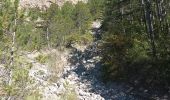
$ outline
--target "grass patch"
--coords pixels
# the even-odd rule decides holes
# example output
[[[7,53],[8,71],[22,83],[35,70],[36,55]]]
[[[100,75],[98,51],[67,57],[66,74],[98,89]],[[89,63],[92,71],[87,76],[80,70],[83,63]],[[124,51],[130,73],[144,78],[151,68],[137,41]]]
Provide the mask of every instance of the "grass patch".
[[[60,51],[55,51],[57,52],[51,52],[48,57],[48,68],[51,73],[52,73],[51,76],[50,81],[54,81],[54,78],[56,80],[59,76],[60,78],[60,76],[63,71],[64,67],[66,63],[67,62],[63,60],[65,60],[64,55],[64,53]]]
[[[46,63],[48,59],[48,55],[41,55],[43,54],[40,55],[35,58],[37,62],[38,61],[39,63],[43,63],[42,64]]]
[[[26,95],[25,100],[41,100],[42,95],[38,92],[40,91],[35,91],[31,93],[29,93],[31,94],[27,96]]]
[[[64,86],[66,90],[65,91],[61,96],[61,100],[78,100],[78,97],[75,91],[75,89],[73,85],[71,85],[66,81],[64,84]]]

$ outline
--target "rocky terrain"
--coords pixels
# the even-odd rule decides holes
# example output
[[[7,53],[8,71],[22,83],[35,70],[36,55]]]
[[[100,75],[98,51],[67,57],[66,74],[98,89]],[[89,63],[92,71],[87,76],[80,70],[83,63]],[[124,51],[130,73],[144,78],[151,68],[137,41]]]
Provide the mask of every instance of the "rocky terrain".
[[[45,7],[49,7],[51,3],[55,3],[59,5],[60,6],[62,6],[64,2],[68,1],[73,3],[74,4],[75,4],[79,1],[81,1],[86,2],[87,0],[20,0],[20,6],[23,7],[40,7],[41,8],[47,6]]]
[[[28,85],[26,89],[30,89],[38,91],[40,95],[41,95],[40,100],[151,100],[147,97],[151,97],[151,95],[149,95],[147,90],[141,89],[145,92],[134,92],[134,87],[133,87],[128,84],[121,82],[117,82],[119,81],[104,83],[102,80],[102,69],[100,59],[101,59],[98,55],[99,51],[96,51],[96,46],[97,42],[94,42],[94,43],[88,46],[84,49],[79,50],[81,49],[74,48],[70,51],[60,52],[56,50],[40,52],[25,53],[25,57],[27,60],[27,62],[32,63],[32,67],[29,71],[29,76],[31,80],[34,80],[33,84]],[[36,60],[36,57],[43,54],[47,54],[52,53],[54,54],[54,52],[58,54],[57,57],[58,55],[57,65],[55,70],[59,70],[61,72],[54,75],[57,75],[57,77],[53,77],[54,73],[50,70],[50,66],[41,63]],[[167,97],[160,98],[155,95],[155,96],[153,100],[169,100],[165,98]],[[62,70],[58,68],[62,66]]]
[[[95,52],[91,52],[96,48],[91,49],[87,48],[83,52],[77,49],[76,49],[71,53],[67,53],[63,54],[60,56],[62,60],[65,64],[63,64],[63,71],[59,76],[59,78],[54,81],[49,81],[49,77],[50,78],[52,74],[47,66],[36,61],[35,59],[40,53],[37,52],[33,53],[27,55],[29,62],[33,63],[33,67],[30,69],[29,73],[29,77],[36,82],[28,87],[34,87],[36,88],[33,88],[38,90],[42,96],[41,100],[62,100],[60,99],[66,100],[66,99],[70,100],[71,97],[66,98],[62,98],[66,91],[67,92],[72,91],[73,94],[75,92],[74,98],[78,100],[129,100],[135,100],[134,96],[128,95],[126,93],[129,87],[124,87],[124,85],[122,84],[116,83],[111,85],[109,84],[104,84],[101,80],[101,72],[100,57],[96,55],[97,56],[93,56]],[[67,87],[69,87],[70,91]]]
[[[29,62],[33,63],[33,67],[30,69],[29,73],[29,77],[36,82],[28,87],[34,87],[34,89],[38,90],[41,95],[42,95],[41,100],[148,100],[147,95],[148,95],[146,90],[144,94],[135,94],[135,92],[131,92],[134,88],[129,85],[125,83],[119,82],[108,82],[107,84],[102,81],[102,71],[101,67],[100,58],[98,55],[99,51],[96,51],[96,46],[97,42],[95,42],[87,47],[83,50],[77,49],[78,48],[73,48],[71,52],[60,53],[58,52],[60,54],[60,58],[61,59],[56,62],[63,61],[59,63],[58,62],[58,66],[62,65],[63,69],[58,75],[57,79],[51,76],[53,73],[49,70],[49,66],[48,65],[37,62],[35,58],[40,54],[43,54],[38,52],[31,53],[27,55]],[[50,77],[54,78],[53,81],[50,81]]]

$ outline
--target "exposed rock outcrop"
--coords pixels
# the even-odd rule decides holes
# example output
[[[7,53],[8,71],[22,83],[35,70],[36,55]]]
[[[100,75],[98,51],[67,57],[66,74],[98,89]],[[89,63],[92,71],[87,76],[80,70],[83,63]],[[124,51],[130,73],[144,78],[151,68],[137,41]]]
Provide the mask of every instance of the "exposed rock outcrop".
[[[23,8],[27,7],[25,8],[30,7],[40,7],[41,8],[48,7],[53,3],[55,3],[59,5],[60,6],[62,6],[64,2],[69,1],[73,3],[74,4],[75,4],[79,1],[87,2],[87,0],[20,0],[20,7]]]

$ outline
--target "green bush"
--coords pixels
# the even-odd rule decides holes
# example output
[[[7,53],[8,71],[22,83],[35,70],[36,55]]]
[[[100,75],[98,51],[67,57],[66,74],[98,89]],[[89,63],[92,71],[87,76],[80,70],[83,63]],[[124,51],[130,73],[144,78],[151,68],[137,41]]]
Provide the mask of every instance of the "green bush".
[[[67,36],[66,37],[66,46],[68,44],[72,44],[76,43],[81,44],[87,44],[92,42],[93,41],[93,37],[92,34],[88,33],[84,34],[80,34],[76,33],[75,34],[71,34]]]
[[[128,54],[129,49],[131,48],[133,44],[132,45],[132,40],[129,39],[122,35],[110,35],[107,37],[105,37],[104,41],[100,48],[103,49],[102,57],[103,59],[102,58],[103,66],[103,71],[104,79],[111,79],[111,78],[113,79],[119,76],[123,76],[126,66],[126,62],[127,63],[129,59]]]
[[[131,81],[131,82],[135,81],[134,79],[138,80],[138,81],[146,84],[150,84],[150,86],[155,86],[153,85],[162,86],[168,86],[169,83],[170,85],[170,79],[169,81],[170,75],[170,70],[169,61],[167,58],[167,57],[162,58],[162,57],[155,59],[151,56],[150,57],[149,46],[148,42],[140,40],[136,38],[132,39],[127,39],[129,38],[122,35],[108,35],[103,38],[103,42],[100,48],[104,51],[102,53],[103,71],[103,75],[104,81],[119,79],[124,80]]]
[[[78,97],[75,91],[75,87],[74,89],[73,85],[71,85],[66,81],[64,84],[64,86],[66,90],[61,96],[61,100],[78,100]]]
[[[43,64],[47,62],[48,58],[48,55],[43,55],[41,54],[35,58],[37,61]]]
[[[23,100],[41,100],[42,95],[38,92],[40,91],[34,91],[33,93],[32,91],[29,95],[25,96],[25,99]]]

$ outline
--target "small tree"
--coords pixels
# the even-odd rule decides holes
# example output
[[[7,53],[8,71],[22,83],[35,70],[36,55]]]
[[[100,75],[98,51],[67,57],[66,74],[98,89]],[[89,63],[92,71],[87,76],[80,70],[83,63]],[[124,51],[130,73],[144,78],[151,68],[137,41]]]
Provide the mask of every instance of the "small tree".
[[[78,2],[75,6],[73,19],[75,23],[75,25],[77,28],[79,33],[83,34],[86,33],[86,32],[89,28],[91,24],[92,18],[91,14],[90,13],[90,9],[89,11],[88,5],[80,1],[81,2]]]
[[[89,5],[90,12],[92,15],[94,20],[99,19],[101,19],[103,14],[104,6],[104,0],[89,0],[88,3],[88,7]]]

